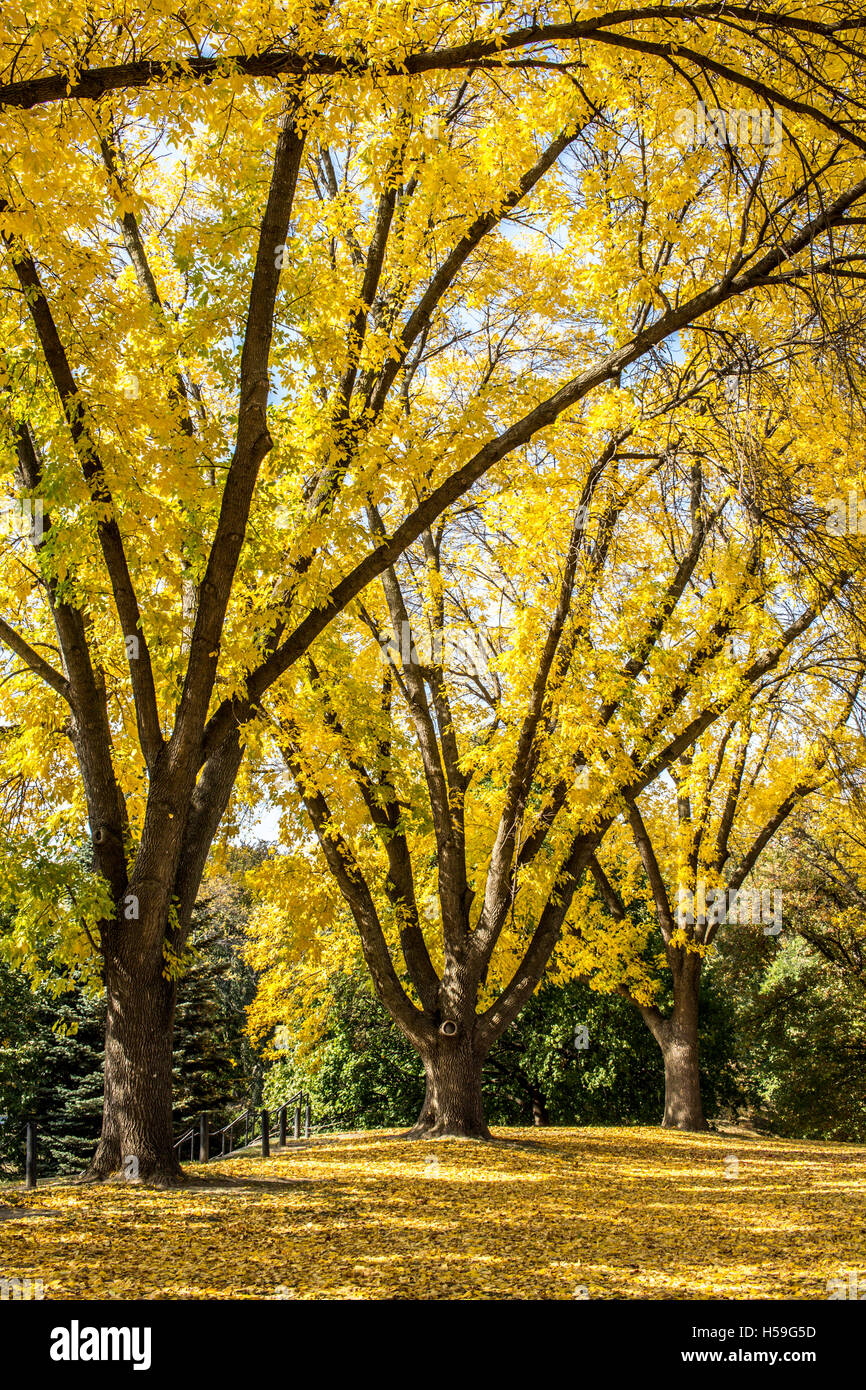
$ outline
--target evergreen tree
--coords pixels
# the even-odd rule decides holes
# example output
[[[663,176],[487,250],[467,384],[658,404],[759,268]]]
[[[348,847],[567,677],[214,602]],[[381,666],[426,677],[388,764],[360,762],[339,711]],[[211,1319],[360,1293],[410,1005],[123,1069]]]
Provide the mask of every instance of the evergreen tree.
[[[103,1101],[105,1008],[103,994],[52,964],[46,952],[41,982],[35,986],[30,975],[0,957],[0,1117],[0,1173],[5,1178],[21,1178],[24,1168],[26,1118],[37,1118],[40,1172],[47,1175],[79,1172],[87,1166],[99,1137]],[[255,993],[255,975],[244,959],[243,923],[246,911],[245,893],[230,876],[220,876],[207,880],[196,906],[193,939],[179,979],[174,1062],[174,1129],[177,1136],[206,1112],[217,1129],[248,1102],[261,1103],[262,1061],[245,1034],[246,1008]],[[242,866],[255,851],[238,851],[232,861]]]
[[[179,981],[175,1033],[174,1076],[175,1123],[177,1134],[191,1126],[204,1111],[209,1114],[212,1130],[224,1124],[249,1102],[256,1108],[262,1101],[263,1061],[246,1034],[246,1009],[255,994],[256,976],[244,959],[244,923],[247,910],[247,895],[234,877],[218,876],[204,882],[195,910],[190,963]],[[232,854],[232,866],[238,868],[253,861],[257,852],[243,849]]]
[[[104,1033],[104,1003],[73,979],[63,993],[56,992],[61,980],[49,980],[33,989],[24,973],[0,959],[0,1114],[6,1116],[0,1130],[0,1172],[8,1179],[23,1174],[25,1122],[30,1114],[38,1120],[39,1170],[45,1173],[70,1173],[85,1167],[99,1134],[103,1097],[102,1044]]]

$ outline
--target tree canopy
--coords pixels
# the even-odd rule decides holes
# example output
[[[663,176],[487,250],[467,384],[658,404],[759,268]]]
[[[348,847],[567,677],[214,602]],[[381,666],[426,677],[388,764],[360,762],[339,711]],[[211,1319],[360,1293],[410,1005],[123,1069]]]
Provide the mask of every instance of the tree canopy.
[[[460,1003],[483,1051],[512,1020],[543,974],[587,860],[629,796],[638,796],[734,702],[787,670],[828,629],[853,650],[860,581],[859,545],[825,523],[855,480],[860,418],[864,164],[861,21],[851,5],[617,6],[339,3],[255,7],[6,7],[0,24],[2,470],[12,521],[0,565],[2,776],[10,810],[0,892],[15,907],[14,949],[26,960],[49,914],[62,958],[101,977],[107,992],[106,1106],[95,1174],[115,1172],[132,1152],[144,1173],[171,1177],[171,1047],[175,994],[204,868],[231,801],[254,801],[273,747],[286,756],[334,871],[375,852],[385,899],[410,904],[395,968],[373,893],[349,901],[386,1006],[429,1044]],[[494,601],[512,633],[493,638],[493,686],[462,696],[442,664],[399,659],[383,693],[379,649],[423,613],[441,639],[461,605],[474,626]],[[424,860],[435,843],[446,980],[438,975],[409,898],[403,845]],[[360,755],[340,768],[340,791],[312,780],[350,722]],[[386,750],[374,770],[363,759],[381,741],[406,751],[403,819]],[[352,822],[361,808],[378,835],[351,849]],[[530,936],[514,947],[512,905]],[[578,756],[590,782],[572,794]],[[490,992],[476,1023],[474,992]]]

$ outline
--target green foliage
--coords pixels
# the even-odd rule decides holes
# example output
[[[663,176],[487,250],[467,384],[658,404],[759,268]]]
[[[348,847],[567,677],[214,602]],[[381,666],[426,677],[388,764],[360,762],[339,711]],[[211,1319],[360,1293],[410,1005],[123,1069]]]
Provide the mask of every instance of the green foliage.
[[[486,1091],[489,1117],[492,1123],[521,1124],[533,1121],[557,1124],[657,1122],[663,1106],[663,1075],[657,1046],[633,1006],[619,997],[600,994],[579,983],[546,986],[530,1000],[517,1021],[493,1049],[488,1061]]]
[[[231,877],[206,880],[195,908],[191,941],[192,965],[179,981],[176,1014],[174,1083],[175,1118],[178,1131],[189,1127],[203,1111],[210,1115],[212,1128],[227,1122],[249,1100],[254,1106],[261,1102],[263,1061],[245,1032],[246,1010],[255,993],[255,974],[245,961],[243,927],[248,904],[244,892]]]
[[[344,1128],[386,1128],[413,1124],[424,1099],[424,1075],[422,1065],[415,1051],[374,996],[366,978],[359,974],[334,977],[331,983],[334,1003],[328,1032],[301,1061],[291,1049],[269,1069],[265,1087],[265,1102],[273,1106],[299,1088],[310,1092],[314,1124],[339,1121]]]
[[[635,1008],[621,997],[598,994],[581,983],[547,986],[537,993],[488,1057],[484,1077],[485,1108],[491,1124],[657,1123],[663,1110],[664,1083],[661,1053]],[[268,1070],[264,1100],[273,1107],[294,1090],[309,1090],[315,1123],[329,1120],[351,1128],[383,1128],[414,1124],[424,1098],[424,1071],[415,1051],[376,1000],[366,979],[360,974],[332,978],[333,1005],[326,1034],[302,1057],[292,1048]],[[714,1114],[731,1096],[730,1017],[721,1000],[708,988],[704,1002],[703,1077],[708,1113]],[[586,1026],[588,1047],[575,1047],[575,1029]]]
[[[66,992],[58,995],[50,978],[33,988],[26,974],[0,959],[0,1114],[7,1116],[0,1129],[0,1171],[5,1179],[22,1175],[24,1162],[24,1125],[29,1114],[37,1116],[39,1127],[39,1162],[42,1173],[69,1173],[84,1168],[100,1128],[103,1089],[102,1060],[104,1006],[101,1000],[72,979]]]
[[[497,1043],[488,1060],[487,1098],[491,1122],[525,1124],[534,1118],[556,1124],[595,1124],[658,1123],[664,1107],[664,1075],[660,1050],[634,1006],[620,996],[600,994],[581,983],[545,986],[530,1001],[512,1029]],[[708,987],[702,993],[701,1080],[707,1115],[716,1115],[733,1100],[731,1014],[718,994]]]
[[[858,1142],[866,1141],[866,996],[856,980],[828,961],[803,939],[787,933],[775,940],[741,932],[732,934],[722,947],[713,977],[729,986],[735,1018],[735,1052],[741,1084],[756,1123],[784,1136]]]

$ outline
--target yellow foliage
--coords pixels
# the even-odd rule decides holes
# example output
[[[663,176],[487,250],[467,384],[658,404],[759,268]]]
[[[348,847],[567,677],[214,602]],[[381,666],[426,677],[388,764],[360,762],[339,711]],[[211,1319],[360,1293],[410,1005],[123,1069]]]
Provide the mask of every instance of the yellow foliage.
[[[297,1143],[270,1159],[243,1157],[185,1169],[190,1185],[170,1193],[115,1185],[43,1187],[31,1193],[0,1193],[0,1245],[4,1277],[42,1279],[45,1299],[461,1299],[717,1299],[824,1300],[833,1280],[865,1279],[863,1149],[853,1146],[729,1135],[696,1135],[641,1128],[499,1130],[494,1145],[445,1140],[423,1145],[381,1132],[347,1134]],[[737,1177],[731,1178],[730,1156],[738,1158]]]

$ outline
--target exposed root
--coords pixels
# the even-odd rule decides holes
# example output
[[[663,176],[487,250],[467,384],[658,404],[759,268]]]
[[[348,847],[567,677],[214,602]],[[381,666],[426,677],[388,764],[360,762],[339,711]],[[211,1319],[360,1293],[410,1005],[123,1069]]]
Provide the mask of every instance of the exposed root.
[[[111,1168],[98,1164],[94,1161],[88,1168],[71,1180],[77,1185],[103,1184],[161,1189],[174,1188],[184,1186],[189,1180],[179,1165],[175,1167],[155,1166],[133,1177],[129,1176],[122,1168]]]
[[[472,1140],[485,1142],[492,1141],[493,1137],[487,1126],[456,1127],[444,1122],[429,1124],[419,1122],[400,1137],[409,1140],[426,1140],[449,1139]]]

